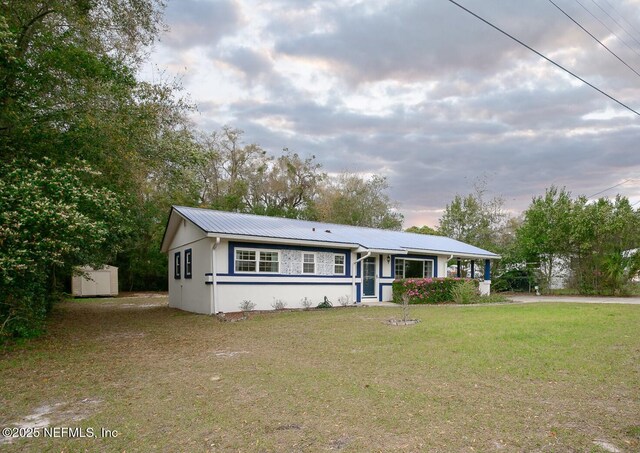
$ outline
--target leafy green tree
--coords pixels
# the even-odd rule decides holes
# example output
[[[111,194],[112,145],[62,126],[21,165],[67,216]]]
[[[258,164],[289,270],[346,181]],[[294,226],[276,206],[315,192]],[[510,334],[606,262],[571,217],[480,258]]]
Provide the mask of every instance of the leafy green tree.
[[[315,156],[304,159],[285,148],[284,154],[275,159],[270,161],[256,173],[251,178],[247,200],[249,211],[258,214],[295,218],[309,218],[312,214],[313,204],[318,190],[326,176],[321,170],[321,165],[315,161]]]
[[[489,200],[485,199],[486,190],[482,181],[474,185],[474,192],[466,196],[456,195],[452,201],[446,206],[445,211],[439,221],[438,231],[445,236],[489,250],[498,251],[499,239],[504,229],[507,216],[503,209],[503,200],[497,196]]]
[[[343,173],[337,177],[329,180],[327,184],[322,188],[315,203],[315,215],[318,220],[342,224],[397,230],[402,228],[403,216],[397,210],[397,204],[392,201],[385,191],[389,188],[386,178],[376,175],[367,180],[355,174]]]
[[[158,231],[164,223],[169,199],[193,203],[192,168],[183,155],[192,139],[185,113],[191,108],[177,96],[176,85],[172,83],[149,84],[137,81],[135,75],[146,46],[152,42],[161,26],[162,1],[152,0],[103,0],[81,1],[53,0],[48,1],[24,0],[0,3],[0,158],[4,164],[0,168],[0,178],[4,181],[26,176],[34,167],[33,161],[46,162],[55,170],[75,169],[79,157],[92,172],[65,182],[66,191],[82,193],[90,187],[97,196],[117,196],[119,209],[118,222],[104,221],[109,234],[117,236],[118,252],[104,254],[101,247],[94,247],[87,240],[84,253],[61,253],[62,262],[48,267],[42,275],[56,275],[58,280],[68,276],[76,265],[110,263],[125,266],[120,275],[134,277],[131,269],[142,274],[159,274],[157,243]],[[3,222],[16,222],[24,228],[24,234],[40,237],[42,243],[54,248],[65,244],[54,239],[59,226],[51,216],[32,222],[30,210],[15,209],[12,219],[4,218],[0,228],[10,229],[11,225]],[[50,277],[46,282],[47,289],[42,297],[50,297],[56,286]],[[2,259],[10,259],[11,248],[1,249]],[[12,300],[14,305],[29,300],[23,297]],[[45,185],[54,176],[45,174],[42,180]],[[10,267],[5,270],[7,276],[18,271]],[[124,236],[117,233],[123,228],[131,232]],[[160,275],[166,279],[166,261]],[[52,222],[52,228],[45,228],[46,218]],[[112,204],[105,197],[104,206]],[[164,210],[161,216],[155,209]]]
[[[640,214],[634,210],[625,197],[616,196],[615,202],[605,198],[591,202],[584,196],[574,198],[564,188],[550,187],[542,197],[535,197],[525,213],[523,222],[517,231],[517,246],[523,261],[538,264],[545,284],[549,285],[561,265],[568,268],[568,285],[584,293],[619,294],[624,292],[627,285],[640,269],[640,255],[637,250],[640,243]]]
[[[221,131],[215,131],[208,135],[200,135],[198,140],[201,150],[203,163],[198,170],[199,185],[201,189],[200,200],[200,205],[225,211],[246,212],[250,209],[249,203],[250,187],[253,180],[266,172],[270,159],[265,150],[255,144],[245,144],[242,139],[243,131],[229,126],[224,126]]]
[[[53,300],[50,289],[56,286],[56,275],[69,275],[72,265],[79,263],[99,265],[112,258],[119,248],[122,239],[127,232],[122,216],[120,204],[116,194],[103,188],[93,186],[91,182],[98,174],[83,162],[77,161],[69,164],[57,165],[47,157],[40,161],[29,160],[18,164],[14,162],[2,164],[3,177],[0,181],[0,338],[11,336],[28,336],[38,332],[45,315]]]
[[[571,241],[572,223],[571,219],[574,211],[574,203],[569,192],[564,188],[560,189],[554,186],[547,189],[544,196],[534,197],[530,206],[524,213],[524,221],[516,233],[518,248],[523,261],[527,263],[536,263],[541,271],[542,280],[546,287],[550,285],[552,278],[563,259],[568,256]]]
[[[572,262],[572,283],[583,292],[592,293],[620,294],[624,291],[627,284],[640,270],[640,256],[637,250],[640,243],[640,216],[634,211],[627,198],[618,195],[614,201],[604,198],[591,203],[583,196],[574,201],[574,210],[571,219],[572,225],[570,258]]]
[[[421,226],[423,227],[413,226],[410,227],[405,230],[407,232],[420,234],[431,235],[442,235],[437,230],[430,227],[426,225]]]

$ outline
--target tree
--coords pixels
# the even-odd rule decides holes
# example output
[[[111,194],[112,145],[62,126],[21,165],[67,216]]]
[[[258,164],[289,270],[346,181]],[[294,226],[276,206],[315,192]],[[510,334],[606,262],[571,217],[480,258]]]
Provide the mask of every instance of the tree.
[[[569,256],[572,266],[572,284],[583,292],[592,293],[619,294],[624,291],[626,284],[640,271],[640,255],[637,250],[640,243],[640,216],[631,206],[627,198],[618,195],[614,202],[604,197],[590,204],[584,196],[574,201],[574,210],[571,219],[571,247]]]
[[[554,186],[547,189],[544,196],[534,197],[530,206],[524,213],[524,219],[522,224],[516,232],[516,239],[522,259],[528,263],[537,263],[542,274],[544,284],[548,287],[556,269],[562,263],[562,259],[568,256],[570,246],[572,226],[571,218],[574,207],[574,203],[569,192],[565,188],[559,189]]]
[[[98,265],[113,257],[127,231],[122,218],[120,203],[116,194],[105,189],[93,186],[90,181],[99,175],[82,161],[57,166],[48,157],[38,162],[32,160],[2,164],[3,177],[0,181],[0,338],[8,336],[27,336],[39,332],[43,319],[52,302],[50,288],[54,286],[57,274],[69,274],[74,263],[81,263]]]
[[[550,187],[542,197],[535,197],[524,215],[523,223],[517,231],[517,244],[524,261],[538,263],[544,283],[548,286],[561,265],[568,269],[568,284],[583,293],[621,294],[629,282],[640,270],[640,255],[637,251],[640,244],[640,213],[634,211],[627,198],[618,196],[614,201],[604,198],[592,202],[583,196],[574,198],[564,189]]]
[[[229,126],[224,126],[221,131],[215,131],[208,135],[199,135],[198,140],[203,163],[197,171],[200,189],[200,204],[214,209],[226,211],[247,212],[249,208],[248,200],[251,181],[258,175],[264,175],[270,160],[265,151],[256,144],[243,144],[242,139],[243,131]]]
[[[355,174],[344,173],[330,180],[321,190],[315,204],[315,214],[318,220],[342,224],[397,230],[401,228],[404,217],[397,210],[397,204],[391,201],[386,191],[389,187],[386,178],[376,175],[367,180]]]
[[[487,250],[498,251],[499,237],[504,229],[507,216],[503,209],[503,200],[498,197],[485,201],[485,183],[481,181],[474,185],[474,192],[464,197],[457,194],[450,204],[446,206],[445,211],[439,221],[438,231],[443,235]]]
[[[326,175],[320,171],[321,165],[315,161],[315,156],[304,159],[285,148],[283,154],[274,160],[270,160],[259,172],[255,173],[251,179],[247,201],[249,211],[258,214],[294,218],[309,218],[317,192]]]
[[[12,309],[20,310],[19,304],[40,306],[41,298],[51,300],[58,281],[78,265],[109,262],[154,267],[150,243],[157,240],[157,224],[163,224],[166,213],[159,215],[151,209],[159,200],[178,199],[183,190],[192,195],[194,186],[187,184],[164,185],[163,176],[185,174],[192,170],[181,154],[189,138],[189,123],[184,119],[189,107],[176,96],[176,85],[171,83],[150,84],[136,81],[135,74],[145,46],[151,43],[160,27],[161,0],[34,1],[25,0],[0,3],[0,160],[0,180],[15,181],[17,191],[48,213],[40,216],[25,205],[7,206],[12,214],[1,217],[0,228],[6,235],[4,248],[0,247],[0,259],[9,264],[17,251],[10,247],[14,227],[19,224],[25,234],[40,238],[39,244],[47,244],[49,256],[60,256],[60,262],[47,264],[37,276],[38,288],[31,299],[25,296],[12,299]],[[65,223],[55,215],[58,205],[49,205],[50,197],[43,188],[38,198],[26,197],[29,171],[36,171],[38,183],[86,198],[89,189],[106,206],[112,206],[111,198],[117,198],[119,209],[96,226],[96,231],[118,239],[119,250],[112,249],[111,242],[77,236],[85,251],[68,253],[68,239],[81,229],[82,221],[102,212],[93,208],[87,211],[85,201],[72,209],[61,208],[60,214],[70,216]],[[12,287],[15,294],[33,287],[18,274],[20,268],[8,267],[3,270],[5,281],[20,281],[24,286]],[[59,174],[40,171],[34,162],[47,162],[52,172],[67,171],[76,176],[61,183]],[[11,187],[4,185],[3,195],[13,193]]]
[[[437,230],[430,227],[426,225],[421,226],[423,227],[413,226],[410,227],[405,230],[407,232],[420,234],[429,235],[441,235]]]

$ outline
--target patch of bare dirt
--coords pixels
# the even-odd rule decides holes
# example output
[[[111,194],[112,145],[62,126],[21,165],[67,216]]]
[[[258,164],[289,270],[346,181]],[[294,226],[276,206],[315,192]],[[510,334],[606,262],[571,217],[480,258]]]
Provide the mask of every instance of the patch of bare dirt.
[[[30,430],[44,428],[51,426],[60,426],[67,425],[71,422],[77,422],[87,418],[97,411],[103,400],[92,398],[85,398],[78,401],[52,403],[44,404],[35,408],[32,413],[25,416],[20,420],[9,424],[9,427],[13,427]],[[16,438],[9,437],[0,437],[0,445],[12,443]]]

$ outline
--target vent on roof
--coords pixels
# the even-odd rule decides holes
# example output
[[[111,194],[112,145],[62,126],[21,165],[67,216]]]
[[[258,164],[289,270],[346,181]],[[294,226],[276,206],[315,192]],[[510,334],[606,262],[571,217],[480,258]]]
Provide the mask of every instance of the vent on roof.
[[[328,229],[324,231],[327,233],[331,233],[331,230]]]

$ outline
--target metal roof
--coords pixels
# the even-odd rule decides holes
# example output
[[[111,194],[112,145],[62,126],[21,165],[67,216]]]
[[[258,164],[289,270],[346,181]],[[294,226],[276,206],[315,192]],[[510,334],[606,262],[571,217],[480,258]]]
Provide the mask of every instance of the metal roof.
[[[302,241],[331,243],[349,248],[360,247],[367,250],[407,253],[414,252],[452,254],[459,257],[473,257],[500,258],[495,253],[446,237],[354,226],[324,223],[320,222],[219,211],[179,206],[172,206],[174,210],[210,235],[225,235],[260,238],[269,238]]]

